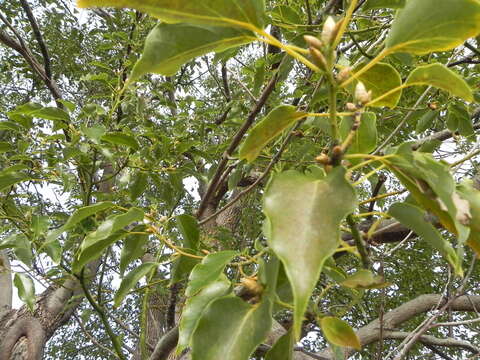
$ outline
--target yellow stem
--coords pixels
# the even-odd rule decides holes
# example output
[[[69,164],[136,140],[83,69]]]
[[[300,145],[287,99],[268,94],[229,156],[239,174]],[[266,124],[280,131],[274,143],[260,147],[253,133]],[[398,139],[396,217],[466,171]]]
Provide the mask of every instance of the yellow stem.
[[[384,165],[383,163],[382,165],[368,173],[363,177],[351,185],[355,186],[359,185],[363,182],[365,181],[371,176],[375,174],[382,169],[386,167],[385,163]]]
[[[337,34],[333,44],[333,48],[336,48],[340,42],[347,27],[351,20],[353,13],[358,2],[358,0],[352,0],[346,13],[345,17],[344,17],[339,30]]]
[[[400,194],[405,192],[407,190],[400,190],[402,191],[397,191],[384,194],[376,196],[360,202],[358,204],[359,206],[362,205],[375,201],[388,197]]]

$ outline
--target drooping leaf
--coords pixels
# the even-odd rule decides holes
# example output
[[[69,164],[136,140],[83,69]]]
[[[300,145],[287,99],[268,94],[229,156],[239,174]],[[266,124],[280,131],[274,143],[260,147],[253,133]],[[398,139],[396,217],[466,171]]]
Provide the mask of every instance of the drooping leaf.
[[[453,132],[458,131],[462,136],[469,137],[473,136],[475,133],[472,120],[470,115],[464,104],[460,103],[451,103],[448,107],[447,122],[447,126],[449,130]]]
[[[208,305],[199,321],[191,339],[192,349],[192,360],[219,359],[223,359],[228,354],[228,360],[248,360],[253,351],[263,342],[270,330],[272,322],[271,313],[271,301],[264,301],[251,305],[236,296],[226,296],[213,301]]]
[[[175,74],[180,68],[184,64],[194,58],[210,52],[221,52],[233,47],[239,46],[253,41],[255,38],[251,33],[245,30],[234,28],[216,27],[204,25],[176,24],[158,24],[150,33],[147,38],[145,43],[145,47],[141,57],[134,67],[130,77],[130,81],[135,81],[143,75],[147,73],[156,73],[168,76]]]
[[[339,224],[346,215],[354,210],[356,197],[354,189],[345,178],[345,169],[340,166],[331,171],[324,180],[314,180],[296,171],[286,171],[275,176],[269,185],[264,196],[264,210],[267,220],[267,240],[270,246],[283,263],[293,290],[295,307],[294,316],[294,332],[297,339],[299,337],[302,320],[311,294],[320,274],[324,261],[333,254],[339,244]]]
[[[291,327],[288,332],[281,336],[267,353],[264,360],[293,360],[293,351],[295,343],[293,333]]]
[[[360,127],[356,130],[354,139],[349,148],[347,153],[352,154],[358,153],[367,154],[374,150],[377,144],[377,134],[376,117],[375,113],[369,112],[361,114],[361,120]],[[350,117],[343,117],[339,127],[342,139],[346,138],[350,132],[353,124],[353,117],[349,116]]]
[[[188,285],[185,293],[187,297],[193,296],[206,286],[217,279],[223,271],[226,265],[237,255],[237,251],[222,251],[216,253],[210,254],[205,257],[200,264],[197,264],[192,271],[190,275]]]
[[[336,345],[346,347],[351,347],[358,350],[361,350],[361,345],[360,341],[358,337],[348,323],[340,319],[335,317],[328,316],[321,319],[321,328],[323,333],[329,342]]]
[[[377,9],[380,8],[390,8],[394,9],[401,8],[405,6],[406,0],[367,0],[366,4],[363,6],[363,10]]]
[[[202,1],[180,0],[77,0],[78,7],[108,6],[122,8],[126,7],[133,8],[146,13],[161,20],[166,23],[174,23],[185,22],[185,23],[232,27],[237,26],[242,26],[240,23],[252,24],[258,27],[263,27],[264,15],[264,5],[262,0],[216,0]]]
[[[124,245],[123,245],[120,256],[120,275],[122,276],[126,269],[129,264],[133,261],[143,256],[145,252],[145,248],[144,248],[148,241],[148,235],[144,234],[131,234],[123,240]],[[145,230],[145,228],[143,225],[139,225],[139,226],[132,229],[132,232],[141,232]]]
[[[384,282],[384,280],[382,276],[375,275],[369,270],[364,269],[360,269],[354,274],[348,277],[340,283],[342,286],[355,289],[367,289],[380,288],[385,287],[390,285]]]
[[[133,149],[133,150],[137,150],[139,149],[139,145],[137,141],[133,136],[120,132],[112,132],[106,134],[101,137],[101,140],[104,141],[117,145],[121,145],[126,146]]]
[[[140,171],[136,173],[134,178],[130,186],[129,185],[130,199],[133,201],[137,200],[143,193],[147,187],[148,183],[148,173],[147,173],[143,171]]]
[[[444,51],[452,49],[461,44],[467,39],[480,33],[480,2],[476,0],[408,0],[404,8],[399,10],[386,40],[386,49],[390,52],[406,52],[421,55],[436,51]]]
[[[35,303],[35,287],[32,279],[28,275],[21,273],[15,273],[14,280],[14,284],[17,289],[19,298],[26,304],[29,310],[33,312]]]
[[[121,283],[119,288],[115,294],[114,299],[114,307],[120,306],[123,300],[128,294],[131,289],[137,284],[140,279],[149,273],[153,269],[158,266],[158,263],[152,262],[145,262],[138,267],[129,272],[123,279]]]
[[[23,173],[19,172],[11,172],[4,171],[0,172],[0,192],[8,189],[12,186],[18,183],[28,180],[30,177],[27,175]]]
[[[70,120],[69,114],[65,111],[59,108],[55,107],[43,107],[43,108],[30,112],[31,116],[48,120],[58,121],[69,122]]]
[[[25,234],[13,234],[3,239],[0,243],[0,249],[13,249],[14,253],[17,258],[28,266],[32,266],[32,253],[31,244],[29,240]]]
[[[179,338],[176,351],[178,354],[191,345],[191,338],[194,331],[207,306],[214,300],[220,297],[227,295],[231,288],[231,284],[228,280],[225,275],[222,274],[218,279],[210,283],[202,289],[195,295],[187,299],[182,314],[179,325]]]
[[[199,237],[200,232],[198,222],[196,218],[187,214],[183,214],[176,216],[176,221],[178,225],[178,229],[179,229],[183,237],[183,247],[192,249],[196,249],[198,247]]]
[[[287,105],[280,105],[274,109],[251,130],[240,149],[239,154],[240,159],[245,159],[249,162],[253,162],[258,156],[267,144],[282,132],[297,121],[305,117],[306,113],[297,111],[295,106]]]
[[[467,101],[473,101],[473,95],[472,90],[463,78],[442,64],[438,63],[417,67],[412,71],[407,79],[406,84],[411,85],[429,85],[446,91]],[[479,18],[480,20],[480,13]]]
[[[79,253],[73,263],[72,270],[77,273],[89,262],[101,256],[104,250],[117,240],[127,235],[127,233],[122,229],[134,222],[143,220],[144,216],[144,212],[138,208],[130,208],[126,213],[114,216],[104,221],[97,229],[86,236],[81,245]]]
[[[388,92],[400,86],[402,82],[400,75],[396,69],[389,64],[383,63],[377,63],[367,71],[360,75],[358,78],[365,86],[368,91],[372,91],[372,99],[375,99]],[[397,105],[403,91],[399,90],[375,102],[369,104],[369,106],[380,107],[387,106],[385,107],[393,108]],[[367,63],[364,63],[355,68],[355,72],[361,69]]]
[[[432,224],[425,220],[426,213],[421,209],[413,205],[406,203],[395,203],[389,208],[389,213],[402,224],[412,230],[428,242],[432,246],[439,251],[442,255],[452,266],[457,274],[461,276],[463,273],[461,262],[451,244],[445,239],[441,235],[438,231]]]
[[[108,201],[106,202],[101,202],[91,205],[80,208],[74,211],[74,212],[63,226],[57,229],[52,231],[47,235],[46,239],[46,243],[49,243],[57,239],[63,232],[67,231],[72,228],[83,220],[101,211],[111,208],[114,204]]]

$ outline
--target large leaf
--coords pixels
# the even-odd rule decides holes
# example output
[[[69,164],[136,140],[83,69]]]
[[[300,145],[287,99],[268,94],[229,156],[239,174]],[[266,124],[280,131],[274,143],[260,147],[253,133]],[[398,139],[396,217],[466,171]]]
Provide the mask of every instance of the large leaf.
[[[217,280],[227,264],[237,255],[237,251],[222,251],[216,253],[210,254],[205,257],[201,263],[196,265],[192,271],[186,291],[186,296],[190,297],[193,296],[210,283]]]
[[[396,69],[389,64],[383,63],[378,63],[362,74],[358,78],[358,80],[362,81],[368,91],[372,91],[372,99],[377,98],[391,90],[399,87],[402,83],[400,75]],[[385,107],[393,108],[397,105],[403,91],[399,90],[373,103],[369,104],[369,106],[380,107],[387,106]],[[355,68],[355,73],[367,64],[365,63]]]
[[[321,180],[315,180],[296,171],[289,171],[281,173],[275,176],[267,188],[264,198],[264,211],[267,218],[266,233],[267,239],[270,246],[283,263],[293,291],[295,308],[294,315],[294,334],[298,340],[300,333],[301,323],[311,294],[319,277],[324,261],[334,253],[339,244],[339,225],[343,218],[354,210],[356,197],[354,189],[345,178],[345,168],[337,167],[330,172],[327,177]]]
[[[292,329],[291,329],[279,338],[273,346],[267,353],[264,360],[294,360],[293,353],[293,349],[295,344]]]
[[[196,24],[223,26],[241,26],[241,23],[252,24],[258,27],[263,27],[264,5],[262,0],[205,0],[201,1],[193,0],[77,0],[78,7],[109,6],[120,8],[128,7],[137,9],[161,20],[167,23],[177,23],[182,22]]]
[[[168,76],[175,74],[183,64],[194,58],[210,52],[220,52],[233,47],[248,43],[256,39],[249,31],[233,28],[216,27],[204,25],[176,24],[158,24],[150,33],[147,38],[145,43],[145,47],[141,57],[134,67],[129,81],[133,81],[147,73],[156,73]]]
[[[454,95],[462,98],[468,101],[473,101],[473,95],[472,90],[463,78],[442,64],[438,63],[422,66],[421,66],[412,71],[407,79],[406,84],[411,85],[429,85],[449,92]]]
[[[33,281],[29,276],[22,273],[15,273],[14,280],[14,284],[17,289],[19,298],[27,305],[29,309],[33,312],[35,303],[35,289]]]
[[[149,273],[153,269],[158,266],[158,263],[152,262],[145,262],[138,267],[129,272],[123,279],[118,290],[115,294],[114,299],[114,306],[116,307],[120,306],[123,300],[128,294],[131,289],[137,284],[140,279]]]
[[[192,334],[196,327],[207,306],[214,300],[227,294],[232,286],[230,282],[223,273],[218,279],[210,283],[192,297],[188,298],[185,304],[179,326],[179,338],[177,346],[177,354],[182,352],[186,348],[190,346]]]
[[[233,295],[220,298],[214,301],[207,307],[194,332],[191,340],[192,346],[192,360],[223,359],[227,356],[229,360],[248,360],[253,351],[261,344],[268,334],[271,329],[272,322],[271,313],[271,302],[266,300],[252,306],[238,297]]]
[[[338,318],[329,316],[321,319],[321,325],[322,331],[329,342],[338,346],[351,347],[360,350],[361,346],[360,340],[348,323]]]
[[[144,217],[144,212],[138,208],[132,208],[123,214],[114,216],[106,220],[93,232],[87,235],[81,244],[79,253],[73,263],[73,271],[77,273],[89,262],[101,256],[104,250],[117,240],[127,235],[122,229],[127,226],[136,221],[141,221]]]
[[[198,248],[199,236],[199,228],[197,220],[192,216],[185,214],[176,216],[177,225],[182,235],[182,246],[184,247],[183,251],[194,254]],[[194,266],[199,263],[199,259],[194,258],[182,255],[179,256],[174,262],[172,271],[171,284],[181,281],[184,277],[190,273]]]
[[[449,50],[461,44],[467,39],[477,35],[480,31],[480,2],[476,0],[408,0],[404,8],[399,11],[392,25],[390,33],[386,40],[386,51],[391,52],[407,52],[421,55],[436,51],[444,51]]]
[[[108,201],[106,202],[101,202],[91,205],[80,208],[74,211],[74,212],[63,226],[57,229],[52,231],[47,235],[46,240],[46,244],[55,241],[62,233],[71,229],[83,220],[101,211],[111,208],[114,204]]]
[[[274,109],[251,130],[247,138],[240,149],[240,159],[245,159],[249,162],[254,161],[269,142],[294,123],[306,116],[306,113],[297,111],[295,106],[287,105],[280,105]]]
[[[361,122],[359,128],[356,130],[354,139],[347,152],[353,154],[357,153],[368,154],[376,148],[377,142],[377,134],[376,117],[375,113],[369,112],[361,114]],[[347,137],[351,130],[353,122],[353,118],[351,116],[347,117],[343,117],[339,127],[342,139]]]
[[[413,205],[406,203],[395,203],[389,208],[389,213],[402,224],[412,230],[428,242],[432,246],[439,251],[452,266],[458,275],[462,275],[463,272],[461,264],[461,259],[458,258],[457,254],[449,242],[443,238],[437,229],[430,223],[425,220],[426,213],[421,209]]]

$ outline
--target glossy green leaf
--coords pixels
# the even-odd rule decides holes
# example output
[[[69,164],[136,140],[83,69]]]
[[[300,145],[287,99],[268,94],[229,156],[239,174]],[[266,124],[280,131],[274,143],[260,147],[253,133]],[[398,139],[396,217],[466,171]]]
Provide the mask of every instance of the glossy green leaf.
[[[33,312],[35,303],[35,287],[33,281],[29,276],[22,273],[15,273],[14,280],[14,284],[17,289],[19,298],[26,304],[29,310]]]
[[[453,103],[448,106],[447,122],[447,126],[450,131],[454,132],[458,131],[462,136],[469,137],[473,137],[475,133],[473,125],[472,119],[465,105],[461,103]]]
[[[417,67],[410,74],[406,82],[407,85],[429,85],[446,91],[467,101],[473,101],[473,95],[472,90],[463,78],[442,64],[438,63]]]
[[[138,267],[129,272],[122,280],[119,288],[115,294],[114,299],[114,307],[120,306],[123,300],[134,287],[142,277],[146,276],[147,274],[158,266],[158,263],[152,262],[145,262]]]
[[[146,13],[161,20],[166,23],[176,23],[183,22],[185,23],[232,27],[241,25],[240,23],[252,24],[258,27],[263,27],[264,5],[262,0],[215,0],[203,1],[181,0],[77,0],[78,7],[108,6],[120,8],[130,7]]]
[[[97,213],[105,210],[110,208],[115,205],[111,202],[107,201],[108,202],[101,202],[91,205],[80,208],[74,211],[74,212],[63,226],[57,229],[52,231],[47,235],[46,240],[47,243],[51,242],[57,239],[62,233],[71,229],[83,220]]]
[[[55,107],[44,107],[42,108],[37,110],[29,113],[31,116],[48,120],[58,121],[69,122],[70,120],[69,114],[65,111],[59,108]]]
[[[349,154],[361,153],[362,154],[368,154],[376,148],[377,144],[377,130],[376,117],[375,113],[369,112],[361,114],[361,121],[360,126],[355,133],[354,139],[347,152]],[[353,123],[353,117],[349,116],[350,117],[343,117],[339,127],[342,139],[345,139],[350,133]]]
[[[136,201],[143,193],[146,189],[148,184],[148,173],[147,173],[143,171],[138,171],[135,175],[133,181],[129,187],[130,197],[131,201]]]
[[[101,137],[101,140],[104,141],[117,145],[121,145],[126,146],[133,149],[133,150],[137,150],[139,149],[139,145],[137,141],[134,137],[121,132],[112,132],[106,134]]]
[[[338,318],[329,316],[321,319],[321,328],[323,333],[329,342],[336,345],[346,347],[351,347],[358,350],[361,350],[361,345],[360,341],[358,337],[349,324]]]
[[[311,294],[320,274],[324,261],[334,253],[339,243],[339,226],[344,217],[354,210],[356,198],[354,189],[345,178],[345,169],[341,167],[335,167],[324,180],[314,180],[296,171],[288,171],[275,175],[264,194],[264,210],[267,220],[267,240],[270,246],[283,263],[293,290],[295,307],[294,316],[294,332],[297,340],[300,334],[301,323]]]
[[[461,276],[463,273],[461,262],[451,244],[441,236],[439,232],[432,224],[425,220],[426,212],[416,206],[406,203],[394,203],[389,210],[389,214],[399,221],[402,224],[412,230],[428,242],[432,246],[439,251],[442,255],[452,266],[457,274]]]
[[[10,121],[0,121],[0,130],[9,130],[13,131],[18,132],[22,131],[22,127],[14,122]]]
[[[363,6],[363,10],[368,10],[382,8],[390,8],[395,9],[404,7],[406,3],[406,0],[367,0],[366,4]]]
[[[386,40],[386,48],[388,52],[406,52],[421,55],[436,51],[446,51],[460,45],[467,39],[480,33],[480,2],[476,0],[409,0],[403,9],[399,10]]]
[[[145,43],[145,47],[141,57],[134,67],[130,77],[130,81],[134,81],[146,73],[156,73],[168,76],[175,74],[180,68],[184,64],[194,58],[210,52],[219,52],[224,51],[232,47],[239,46],[253,41],[256,38],[249,31],[234,28],[216,27],[204,25],[176,24],[158,24],[150,33],[147,38]]]
[[[123,241],[123,246],[120,255],[120,273],[122,277],[126,269],[129,264],[135,260],[143,256],[145,252],[145,245],[147,244],[149,236],[145,234],[133,234],[126,237]],[[145,231],[145,227],[142,224],[132,229],[132,232],[140,232]]]
[[[182,243],[183,247],[193,249],[197,249],[199,240],[200,232],[198,222],[196,218],[187,214],[184,214],[176,216],[176,222],[179,229],[182,235],[183,239]]]
[[[355,289],[367,289],[380,288],[385,287],[390,285],[384,282],[384,280],[382,276],[375,275],[369,270],[364,269],[360,269],[354,274],[348,277],[340,283],[342,286]]]
[[[222,274],[225,267],[238,253],[235,251],[222,251],[216,253],[210,254],[205,257],[200,264],[197,264],[193,269],[190,275],[188,285],[185,293],[187,297],[193,296],[206,286],[217,279]]]
[[[401,86],[402,82],[400,75],[396,69],[389,64],[383,63],[377,63],[367,71],[359,76],[357,79],[363,82],[367,90],[372,92],[371,98],[375,99],[391,90]],[[397,105],[403,91],[399,90],[373,103],[369,104],[369,106],[378,107],[386,107],[393,108]],[[355,73],[367,64],[365,63],[355,68]]]
[[[126,213],[114,216],[104,221],[97,229],[86,236],[81,245],[79,253],[75,259],[73,265],[73,271],[77,273],[89,262],[101,256],[104,250],[110,246],[114,242],[127,235],[122,229],[134,222],[143,220],[144,216],[144,212],[138,208],[130,208]]]
[[[427,112],[418,120],[416,128],[416,133],[421,133],[423,132],[432,126],[435,120],[439,114],[439,111],[433,111],[427,110]]]
[[[28,238],[23,234],[13,234],[3,239],[0,243],[0,249],[13,249],[15,256],[21,261],[28,266],[32,266],[32,253],[31,244]]]
[[[291,327],[288,332],[281,336],[267,353],[264,360],[292,360],[294,359],[293,355],[293,351],[295,343],[293,333]]]
[[[218,279],[210,283],[202,289],[195,295],[187,299],[182,314],[179,325],[179,338],[176,351],[178,354],[191,345],[191,338],[194,331],[207,306],[213,301],[218,298],[227,295],[231,288],[231,282],[222,274]]]
[[[28,180],[30,177],[27,175],[23,173],[17,172],[4,171],[0,172],[0,191],[4,191],[9,189],[12,186],[18,183]]]
[[[214,301],[208,306],[200,319],[191,339],[192,349],[192,360],[223,359],[227,356],[229,360],[248,360],[250,356],[255,350],[264,340],[270,331],[272,326],[271,309],[271,301],[263,301],[255,305],[251,305],[236,296],[225,296]]]
[[[274,109],[251,130],[240,149],[239,154],[240,159],[245,159],[249,162],[254,161],[258,156],[266,145],[286,129],[297,121],[305,117],[306,113],[297,111],[295,106],[287,105],[280,105]]]

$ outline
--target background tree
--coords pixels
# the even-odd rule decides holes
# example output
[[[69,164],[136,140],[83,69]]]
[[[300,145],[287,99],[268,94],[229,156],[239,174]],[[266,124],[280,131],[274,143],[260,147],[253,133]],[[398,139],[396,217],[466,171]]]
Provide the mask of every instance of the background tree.
[[[81,10],[71,1],[0,2],[0,163],[0,271],[0,359],[220,359],[374,359],[467,358],[477,356],[480,299],[476,255],[480,252],[478,183],[479,75],[480,1],[474,0],[260,1],[79,0]],[[25,305],[12,308],[12,287]]]

